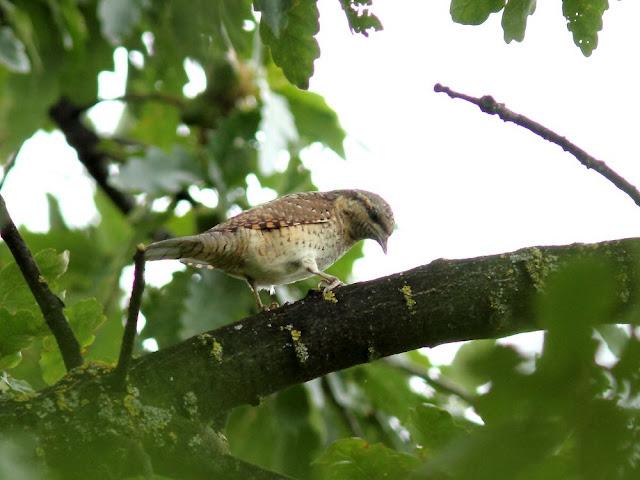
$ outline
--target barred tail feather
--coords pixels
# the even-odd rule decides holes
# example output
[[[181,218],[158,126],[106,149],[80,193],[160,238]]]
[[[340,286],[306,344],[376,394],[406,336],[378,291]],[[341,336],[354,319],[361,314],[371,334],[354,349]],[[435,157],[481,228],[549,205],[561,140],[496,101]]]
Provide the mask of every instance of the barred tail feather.
[[[165,240],[153,243],[146,247],[145,254],[146,260],[177,259],[196,256],[204,249],[201,240],[196,236],[189,236]]]

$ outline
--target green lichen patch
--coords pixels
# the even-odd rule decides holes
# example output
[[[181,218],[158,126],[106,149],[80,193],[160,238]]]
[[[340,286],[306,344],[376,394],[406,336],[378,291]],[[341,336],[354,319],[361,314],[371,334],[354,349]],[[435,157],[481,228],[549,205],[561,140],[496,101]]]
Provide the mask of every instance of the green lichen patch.
[[[299,341],[302,335],[300,331],[295,329],[292,329],[290,333],[291,335],[292,340],[295,342]]]
[[[336,297],[334,292],[332,290],[328,290],[323,292],[323,299],[328,302],[334,303],[338,303],[338,301]]]
[[[294,350],[299,363],[304,364],[308,360],[309,356],[308,348],[306,346],[301,340],[302,336],[302,332],[298,330],[291,328],[290,331],[291,338],[293,342]]]
[[[198,402],[196,394],[192,391],[190,391],[185,393],[183,397],[183,406],[187,415],[191,418],[197,418],[198,414]]]
[[[378,352],[373,344],[369,344],[369,345],[367,349],[367,357],[369,362],[379,359],[381,356],[379,352]]]
[[[303,364],[307,362],[309,358],[309,354],[308,350],[306,346],[303,342],[299,341],[295,341],[297,342],[294,342],[294,348],[296,355],[297,358],[300,363]]]
[[[415,314],[416,308],[417,303],[413,297],[413,294],[411,286],[407,284],[404,284],[400,291],[403,295],[406,307],[412,315]]]
[[[211,355],[218,363],[222,363],[223,355],[223,347],[221,343],[219,342],[214,338],[212,338],[211,349],[210,353]]]
[[[543,253],[539,248],[534,247],[510,255],[511,262],[515,264],[518,263],[523,263],[526,271],[531,279],[534,289],[539,292],[545,290],[546,281],[550,273],[557,270],[558,266],[558,258],[556,255]]]

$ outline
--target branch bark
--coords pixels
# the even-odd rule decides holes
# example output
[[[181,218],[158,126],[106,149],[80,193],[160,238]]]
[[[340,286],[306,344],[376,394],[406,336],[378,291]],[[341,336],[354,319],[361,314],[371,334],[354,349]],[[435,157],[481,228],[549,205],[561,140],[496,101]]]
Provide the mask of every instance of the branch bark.
[[[636,318],[640,302],[640,237],[593,244],[527,248],[511,253],[460,260],[437,260],[427,265],[372,281],[345,286],[335,290],[335,304],[316,292],[297,302],[194,337],[174,346],[132,361],[126,393],[110,387],[111,370],[92,364],[75,370],[58,384],[26,401],[0,400],[0,422],[3,431],[13,427],[31,431],[46,438],[41,443],[44,449],[71,449],[75,469],[84,463],[88,469],[101,459],[90,457],[106,450],[88,443],[93,436],[116,435],[138,439],[156,464],[181,455],[174,442],[188,446],[202,443],[201,425],[213,425],[233,407],[247,403],[258,403],[261,397],[334,371],[413,349],[455,341],[503,336],[538,329],[536,299],[545,289],[552,274],[574,260],[592,259],[609,264],[618,292],[605,323],[628,323]],[[69,458],[70,452],[65,450],[53,457]],[[77,442],[88,445],[78,450]]]
[[[512,122],[528,130],[544,139],[557,145],[574,156],[578,161],[588,169],[592,169],[601,175],[631,198],[640,207],[640,191],[633,185],[612,169],[604,162],[595,158],[566,138],[523,115],[514,112],[506,108],[504,104],[496,102],[492,96],[488,95],[478,98],[454,91],[449,88],[438,83],[434,87],[434,91],[447,94],[451,98],[456,98],[464,100],[476,105],[485,113],[492,115],[496,115],[505,122]]]
[[[29,249],[25,243],[10,216],[3,198],[0,194],[0,235],[9,248],[44,317],[46,323],[57,342],[67,370],[80,366],[83,362],[80,346],[63,312],[64,303],[50,290],[46,281],[42,275]]]

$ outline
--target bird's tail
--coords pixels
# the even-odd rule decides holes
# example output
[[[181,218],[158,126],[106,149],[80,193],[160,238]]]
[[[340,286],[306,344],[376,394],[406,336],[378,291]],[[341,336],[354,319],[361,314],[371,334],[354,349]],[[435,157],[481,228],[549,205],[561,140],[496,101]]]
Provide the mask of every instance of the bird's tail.
[[[147,246],[145,252],[145,260],[176,259],[190,258],[195,256],[203,250],[203,246],[201,240],[196,236],[182,237],[164,240],[153,243]]]

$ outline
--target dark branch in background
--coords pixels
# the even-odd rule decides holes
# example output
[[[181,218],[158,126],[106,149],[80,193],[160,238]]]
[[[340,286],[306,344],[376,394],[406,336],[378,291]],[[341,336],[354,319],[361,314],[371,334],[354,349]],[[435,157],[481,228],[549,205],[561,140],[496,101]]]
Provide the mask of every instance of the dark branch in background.
[[[145,250],[144,245],[138,245],[134,258],[135,269],[131,296],[129,304],[127,321],[125,326],[118,363],[114,373],[117,387],[123,387],[126,382],[126,378],[130,363],[135,339],[137,323],[145,284],[144,276],[145,262],[144,254]]]
[[[3,198],[0,194],[0,235],[9,248],[27,283],[44,317],[46,323],[55,338],[68,371],[83,364],[83,360],[79,344],[63,312],[64,304],[49,288],[29,250],[9,215]]]
[[[108,159],[105,153],[98,148],[99,138],[95,133],[84,125],[81,118],[84,109],[75,105],[66,97],[62,97],[57,103],[50,108],[49,115],[64,134],[68,144],[76,150],[80,161],[101,188],[113,202],[124,214],[128,214],[135,205],[133,198],[110,185],[108,181]]]
[[[583,165],[588,169],[592,169],[604,177],[629,196],[636,204],[640,207],[640,193],[635,186],[630,183],[600,160],[595,159],[585,151],[558,134],[538,123],[524,116],[511,111],[502,104],[495,101],[493,97],[488,95],[478,98],[454,91],[437,83],[434,87],[434,91],[447,94],[451,98],[456,98],[465,100],[476,105],[484,112],[491,115],[498,115],[503,121],[514,123],[559,146],[565,151],[570,153]]]
[[[421,378],[429,385],[437,391],[449,395],[455,395],[470,405],[474,405],[474,400],[472,396],[458,386],[440,378],[434,378],[426,369],[420,368],[413,364],[407,361],[397,357],[388,357],[384,361],[393,367],[401,370],[411,375]]]
[[[178,98],[169,95],[158,93],[151,93],[143,94],[129,93],[122,96],[109,99],[97,99],[94,101],[81,107],[78,107],[81,112],[83,112],[102,102],[114,101],[118,101],[127,103],[140,102],[154,101],[174,106],[180,108],[184,108],[184,103]]]

